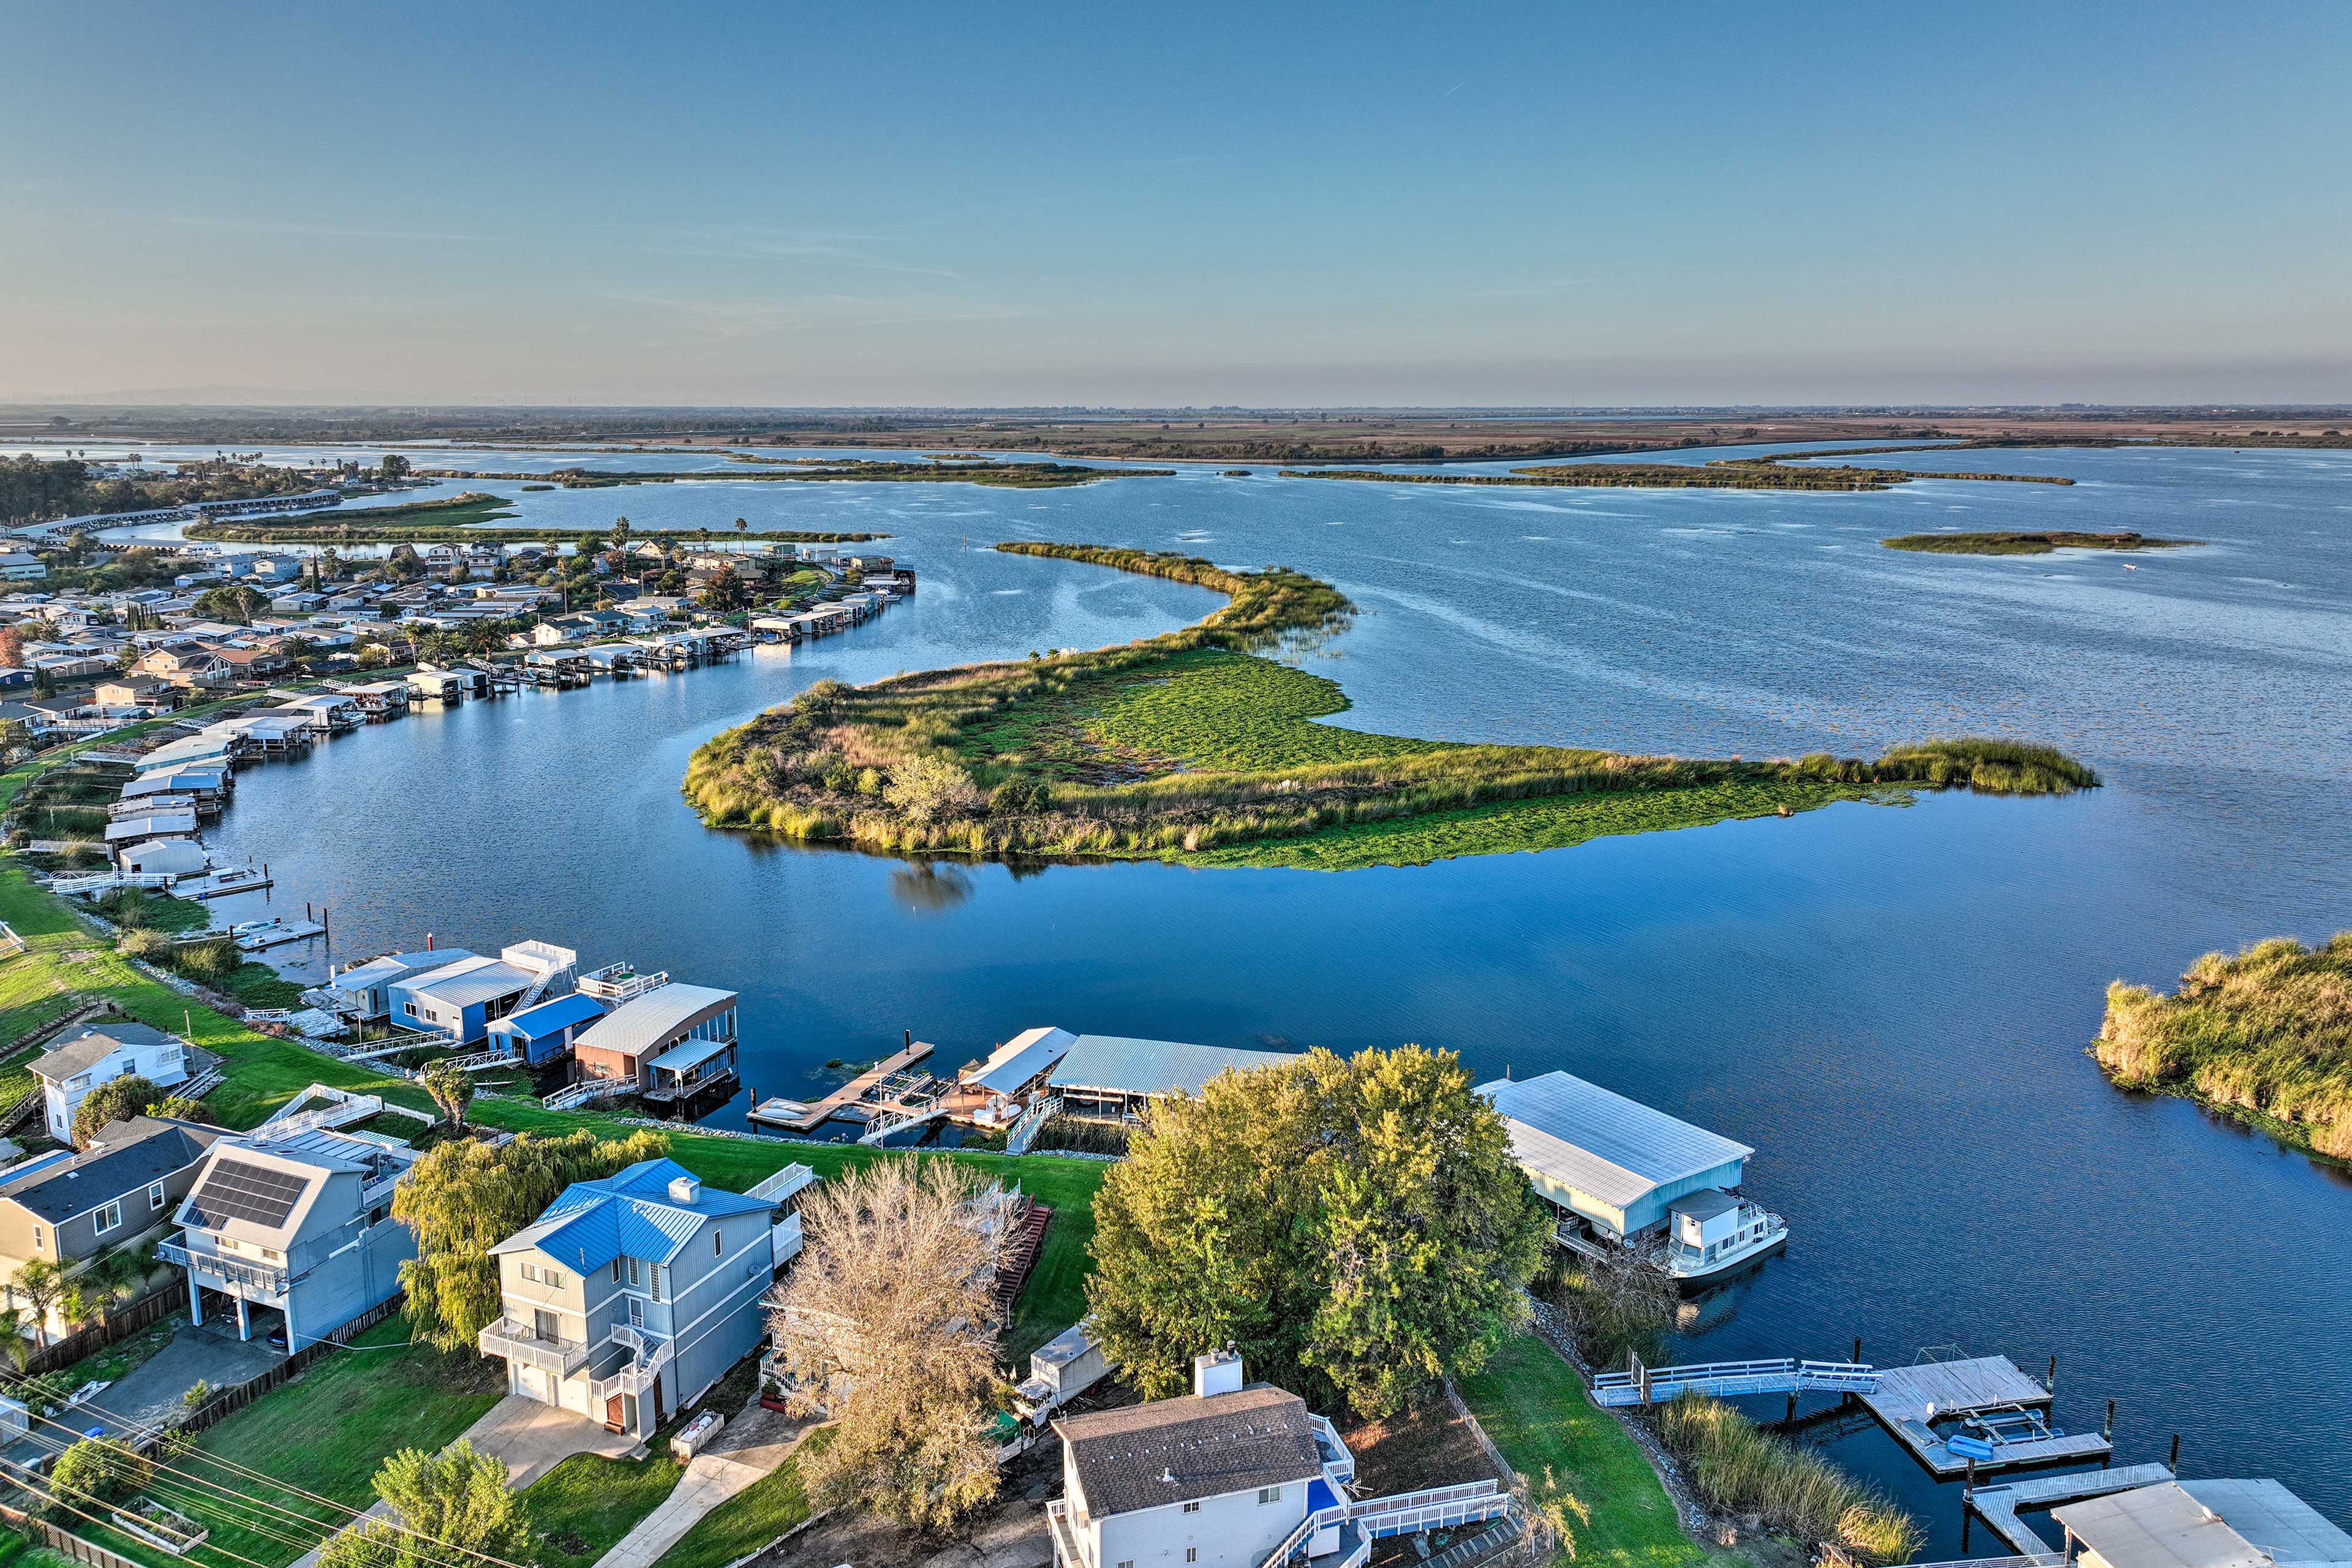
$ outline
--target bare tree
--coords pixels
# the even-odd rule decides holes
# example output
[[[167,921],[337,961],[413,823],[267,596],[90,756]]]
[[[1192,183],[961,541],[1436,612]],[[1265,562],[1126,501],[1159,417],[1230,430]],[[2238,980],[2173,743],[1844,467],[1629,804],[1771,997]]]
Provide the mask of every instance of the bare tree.
[[[796,1269],[772,1301],[777,1342],[796,1386],[789,1397],[798,1412],[830,1415],[834,1433],[821,1453],[802,1449],[803,1476],[816,1507],[862,1506],[934,1530],[993,1498],[999,1479],[984,1429],[996,1384],[996,1312],[992,1295],[997,1248],[1006,1214],[1005,1194],[950,1160],[903,1155],[856,1169],[818,1189],[801,1210],[810,1242]]]

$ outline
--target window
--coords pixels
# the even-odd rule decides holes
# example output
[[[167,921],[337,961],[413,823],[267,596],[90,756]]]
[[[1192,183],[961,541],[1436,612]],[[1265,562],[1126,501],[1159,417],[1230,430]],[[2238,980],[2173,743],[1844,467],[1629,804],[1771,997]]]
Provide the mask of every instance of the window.
[[[45,1249],[46,1244],[46,1233],[42,1226],[35,1226],[33,1229],[33,1247],[35,1251],[38,1252]]]
[[[96,1211],[95,1228],[97,1233],[103,1234],[120,1226],[123,1221],[120,1202],[112,1202],[101,1206]]]
[[[406,1016],[417,1016],[417,1008],[414,1001],[404,1004],[404,1009]]]
[[[656,1264],[651,1267],[651,1294],[654,1301],[658,1302],[663,1300],[663,1270],[661,1266]]]
[[[1181,1511],[1188,1514],[1200,1512],[1202,1505],[1198,1500],[1182,1503]]]
[[[629,1321],[632,1327],[642,1327],[644,1323],[644,1303],[641,1299],[633,1297],[628,1301]]]
[[[543,1282],[555,1289],[562,1289],[566,1282],[565,1277],[561,1269],[550,1268],[543,1272]]]
[[[539,1278],[539,1272],[535,1265],[526,1262],[520,1266],[520,1274],[523,1280],[536,1282]]]
[[[632,1287],[639,1287],[642,1283],[639,1260],[630,1257],[627,1260],[627,1271],[628,1284]]]
[[[714,1256],[723,1256],[722,1233],[714,1229],[713,1238]]]
[[[1265,1505],[1279,1501],[1284,1491],[1281,1486],[1259,1489],[1257,1495],[1258,1504]]]
[[[1198,1562],[1198,1547],[1187,1547],[1186,1562],[1190,1563]]]
[[[75,1075],[67,1080],[67,1088],[70,1090],[79,1090],[88,1089],[90,1084],[90,1076],[88,1072]]]
[[[616,1283],[620,1281],[622,1278],[623,1267],[622,1260],[616,1257],[612,1265],[612,1280]]]
[[[1117,1568],[1135,1568],[1134,1560],[1122,1560],[1117,1564]]]
[[[165,1185],[161,1182],[151,1184],[148,1190],[148,1195],[151,1211],[162,1210],[165,1205],[167,1201]]]

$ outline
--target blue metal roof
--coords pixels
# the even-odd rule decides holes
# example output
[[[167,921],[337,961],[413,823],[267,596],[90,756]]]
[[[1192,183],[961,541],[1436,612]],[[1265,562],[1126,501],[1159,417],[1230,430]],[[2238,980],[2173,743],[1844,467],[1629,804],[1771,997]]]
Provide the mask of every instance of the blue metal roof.
[[[772,1204],[701,1184],[692,1203],[682,1203],[669,1194],[671,1181],[693,1174],[674,1161],[663,1158],[636,1163],[604,1180],[572,1184],[531,1224],[490,1249],[495,1254],[533,1249],[585,1272],[609,1265],[617,1258],[633,1257],[660,1262],[670,1261],[716,1217],[770,1210]]]
[[[490,1024],[492,1032],[512,1033],[532,1040],[551,1037],[565,1028],[601,1017],[605,1010],[597,999],[577,992],[543,1002]]]

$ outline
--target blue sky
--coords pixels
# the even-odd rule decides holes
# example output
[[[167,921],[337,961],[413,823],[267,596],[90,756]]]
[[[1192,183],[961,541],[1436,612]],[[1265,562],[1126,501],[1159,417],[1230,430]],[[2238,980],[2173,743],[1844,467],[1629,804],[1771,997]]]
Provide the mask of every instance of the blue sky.
[[[368,401],[760,404],[1516,404],[2074,400],[2352,400],[2352,5],[2312,5],[901,6],[31,4],[11,10],[0,116],[0,400],[153,393]]]

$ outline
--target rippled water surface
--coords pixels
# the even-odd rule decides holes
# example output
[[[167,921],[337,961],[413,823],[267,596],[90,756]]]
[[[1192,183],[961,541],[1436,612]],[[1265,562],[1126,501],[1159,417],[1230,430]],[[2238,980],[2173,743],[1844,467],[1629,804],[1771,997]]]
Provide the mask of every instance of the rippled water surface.
[[[2175,1429],[2193,1474],[2276,1475],[2339,1520],[2352,1521],[2352,1474],[2336,1434],[2352,1420],[2352,1189],[2342,1176],[2176,1102],[2116,1093],[2084,1055],[2112,978],[2166,983],[2200,952],[2283,932],[2315,939],[2352,920],[2352,454],[2157,450],[1968,452],[1967,468],[2074,476],[2074,487],[1931,482],[1872,495],[1489,489],[1182,474],[1045,492],[883,484],[696,483],[521,494],[528,520],[570,526],[871,528],[922,573],[919,595],[857,632],[702,671],[469,705],[377,728],[246,774],[215,846],[273,863],[278,908],[321,900],[333,910],[338,959],[436,938],[481,950],[532,935],[743,992],[747,1079],[764,1094],[809,1089],[825,1058],[874,1055],[911,1027],[954,1065],[1030,1024],[1237,1045],[1424,1043],[1457,1049],[1482,1076],[1569,1068],[1756,1146],[1749,1190],[1790,1220],[1791,1247],[1693,1315],[1694,1356],[1864,1353],[1902,1362],[1930,1343],[2060,1363],[2058,1420],[2083,1428],[2119,1399],[2118,1459],[2160,1458]],[[1862,752],[1930,734],[1986,730],[2053,741],[2099,767],[2107,788],[2059,802],[1940,796],[1421,868],[1343,873],[933,866],[780,847],[702,829],[676,787],[693,746],[809,682],[1150,635],[1212,606],[1203,592],[986,550],[1008,536],[1189,549],[1235,566],[1281,562],[1336,580],[1366,612],[1315,668],[1346,685],[1353,724],[1402,732],[1704,753]],[[1994,559],[1893,553],[1874,542],[1895,531],[2118,527],[2211,542],[2195,552]],[[1958,1550],[1958,1508],[1870,1429],[1831,1439],[1931,1523],[1933,1556]],[[656,467],[649,458],[474,454],[484,468]]]

